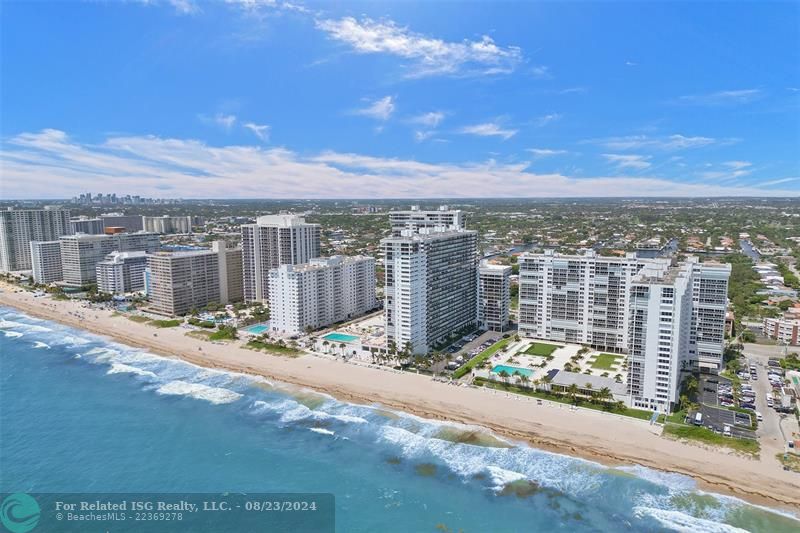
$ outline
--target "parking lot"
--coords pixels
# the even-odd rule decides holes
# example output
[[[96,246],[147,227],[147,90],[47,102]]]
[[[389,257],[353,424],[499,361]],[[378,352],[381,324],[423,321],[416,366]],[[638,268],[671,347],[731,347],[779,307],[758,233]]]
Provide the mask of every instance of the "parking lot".
[[[728,387],[732,388],[730,380],[720,376],[713,376],[701,375],[699,381],[699,393],[701,405],[700,409],[703,419],[703,426],[721,433],[726,425],[730,426],[732,436],[742,438],[756,438],[755,432],[751,430],[751,415],[731,410],[720,406],[719,401],[720,387],[724,388]],[[695,413],[691,412],[689,416],[693,417]]]

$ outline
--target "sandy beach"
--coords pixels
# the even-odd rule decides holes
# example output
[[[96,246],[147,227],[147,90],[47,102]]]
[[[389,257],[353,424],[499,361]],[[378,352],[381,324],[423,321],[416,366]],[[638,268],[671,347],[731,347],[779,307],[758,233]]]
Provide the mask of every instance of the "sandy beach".
[[[695,478],[702,489],[736,496],[754,503],[797,512],[800,508],[800,474],[784,471],[774,458],[775,450],[762,450],[761,459],[751,459],[735,454],[671,440],[660,437],[660,428],[645,421],[583,409],[572,410],[566,405],[547,402],[540,406],[533,400],[490,390],[454,386],[436,382],[427,376],[383,370],[310,355],[294,358],[271,355],[241,348],[235,344],[221,345],[188,337],[184,328],[157,328],[135,322],[106,310],[85,309],[77,302],[37,298],[28,292],[15,292],[15,286],[0,283],[0,305],[13,307],[31,315],[83,329],[153,353],[182,359],[198,365],[263,376],[270,379],[310,388],[347,401],[371,404],[376,403],[423,417],[482,426],[500,435],[529,443],[538,448],[596,461],[608,465],[637,464],[664,471],[681,473]]]

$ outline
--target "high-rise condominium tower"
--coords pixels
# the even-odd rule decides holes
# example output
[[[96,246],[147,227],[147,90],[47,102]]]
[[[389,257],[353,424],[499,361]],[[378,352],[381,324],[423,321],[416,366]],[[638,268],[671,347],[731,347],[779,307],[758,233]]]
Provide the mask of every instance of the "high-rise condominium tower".
[[[260,301],[265,302],[269,300],[269,271],[283,264],[298,264],[305,263],[320,255],[320,225],[307,223],[303,217],[289,214],[281,214],[258,217],[255,224],[246,224],[241,227],[244,281],[244,296],[246,301]]]
[[[34,241],[52,241],[71,233],[69,210],[56,208],[34,209],[9,209],[0,211],[0,271],[8,272],[26,270],[31,270],[31,252],[30,243]]]

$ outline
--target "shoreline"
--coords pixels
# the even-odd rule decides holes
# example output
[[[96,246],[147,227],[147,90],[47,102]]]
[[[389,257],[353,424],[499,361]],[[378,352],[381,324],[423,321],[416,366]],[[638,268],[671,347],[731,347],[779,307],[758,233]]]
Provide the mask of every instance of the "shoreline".
[[[180,359],[199,366],[248,374],[314,390],[348,402],[364,404],[376,404],[424,418],[483,427],[496,434],[547,451],[590,460],[607,466],[640,465],[660,471],[678,473],[696,479],[698,489],[737,497],[752,503],[797,513],[800,509],[800,475],[783,470],[774,458],[775,452],[762,450],[761,459],[748,459],[734,454],[664,438],[646,421],[583,409],[572,411],[566,405],[547,402],[538,406],[534,400],[488,389],[459,387],[433,381],[427,376],[383,370],[310,355],[290,358],[245,349],[233,344],[222,345],[187,337],[185,328],[157,328],[134,322],[123,316],[113,316],[111,311],[82,308],[79,302],[35,298],[28,291],[16,293],[17,287],[1,283],[0,303],[30,315],[87,331],[158,355]],[[85,321],[72,312],[86,315]]]

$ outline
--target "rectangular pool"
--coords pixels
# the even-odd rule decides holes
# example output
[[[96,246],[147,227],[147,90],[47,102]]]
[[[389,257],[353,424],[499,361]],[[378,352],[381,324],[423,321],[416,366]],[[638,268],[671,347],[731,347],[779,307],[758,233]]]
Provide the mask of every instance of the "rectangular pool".
[[[343,342],[347,343],[352,342],[360,338],[357,336],[340,333],[329,333],[322,338],[329,341],[339,342]]]
[[[254,334],[259,335],[269,330],[269,322],[257,324],[244,328],[244,331]]]
[[[533,374],[533,370],[529,369],[510,366],[504,365],[497,365],[492,368],[491,373],[499,374],[502,370],[509,374],[509,376],[513,376],[515,372],[521,375],[529,377]]]

